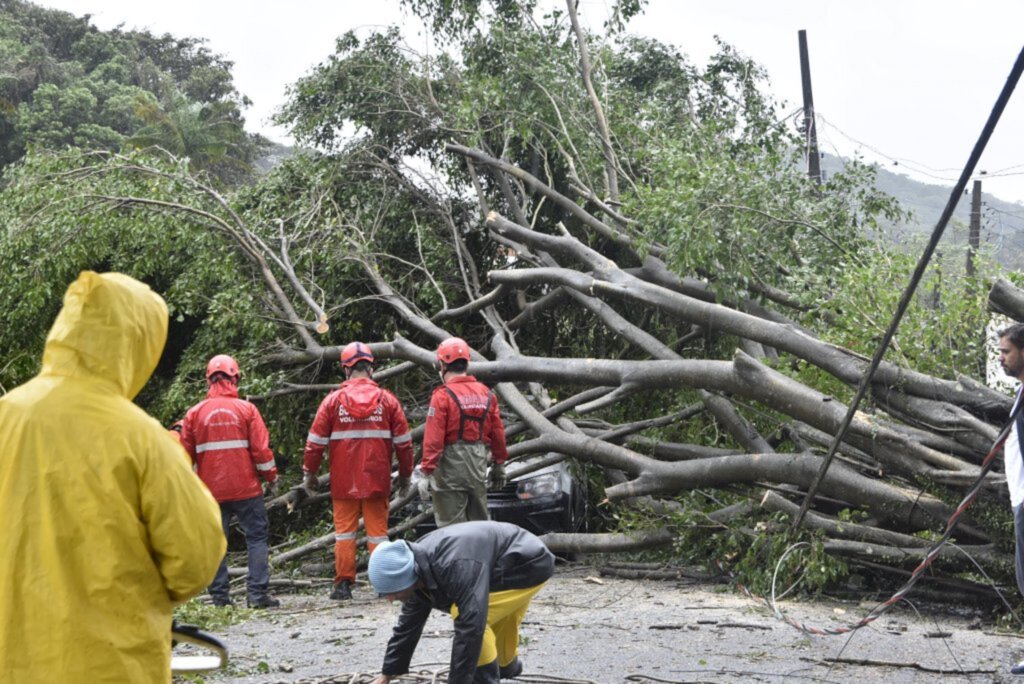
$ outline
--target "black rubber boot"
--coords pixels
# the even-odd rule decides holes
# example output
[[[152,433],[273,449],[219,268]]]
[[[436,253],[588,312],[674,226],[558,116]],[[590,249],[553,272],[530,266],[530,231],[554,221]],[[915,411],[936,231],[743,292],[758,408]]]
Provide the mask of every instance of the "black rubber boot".
[[[252,600],[247,601],[247,605],[249,608],[258,609],[277,608],[281,605],[279,600],[268,595]]]
[[[348,600],[352,599],[351,584],[350,580],[343,580],[335,585],[330,595],[330,599],[335,600]]]
[[[523,666],[518,657],[514,657],[512,661],[506,665],[500,667],[500,677],[502,680],[507,679],[514,679],[523,673]]]
[[[500,675],[498,661],[496,659],[490,663],[476,668],[472,684],[500,684]]]

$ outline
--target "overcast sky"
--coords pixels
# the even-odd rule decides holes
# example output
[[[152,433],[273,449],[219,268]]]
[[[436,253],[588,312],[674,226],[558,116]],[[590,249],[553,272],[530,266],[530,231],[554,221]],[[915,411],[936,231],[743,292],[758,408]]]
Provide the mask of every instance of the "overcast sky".
[[[821,151],[849,156],[858,151],[891,169],[927,182],[952,185],[958,177],[1019,52],[1024,48],[1024,3],[1019,0],[978,0],[970,3],[947,0],[879,0],[800,2],[793,0],[650,0],[645,15],[630,23],[630,30],[676,45],[701,66],[713,51],[716,34],[767,68],[776,97],[787,102],[786,114],[802,104],[797,31],[806,28]],[[285,88],[333,52],[334,38],[353,28],[363,35],[386,24],[408,21],[395,0],[301,0],[294,2],[255,0],[185,0],[141,2],[137,0],[44,0],[40,4],[94,17],[92,22],[103,30],[117,25],[208,38],[210,48],[233,61],[236,86],[255,103],[247,113],[250,128],[285,143],[288,132],[270,127],[268,116],[284,102]],[[1024,89],[1021,85],[1004,114],[980,164],[985,192],[1010,201],[1024,201]],[[599,27],[608,13],[609,0],[580,0],[580,12],[592,27]],[[406,31],[413,48],[426,48],[426,38],[414,30]]]

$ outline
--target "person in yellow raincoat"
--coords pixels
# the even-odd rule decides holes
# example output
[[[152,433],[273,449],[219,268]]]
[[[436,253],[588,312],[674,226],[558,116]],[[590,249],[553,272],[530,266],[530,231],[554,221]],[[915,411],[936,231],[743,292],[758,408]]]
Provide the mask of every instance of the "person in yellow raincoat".
[[[181,451],[160,424],[132,402],[157,365],[167,337],[168,315],[164,301],[144,284],[122,274],[83,272],[66,292],[62,308],[48,336],[39,375],[0,398],[0,624],[0,681],[9,684],[52,682],[85,683],[170,682],[172,607],[199,593],[209,584],[226,549],[217,503],[182,459]]]

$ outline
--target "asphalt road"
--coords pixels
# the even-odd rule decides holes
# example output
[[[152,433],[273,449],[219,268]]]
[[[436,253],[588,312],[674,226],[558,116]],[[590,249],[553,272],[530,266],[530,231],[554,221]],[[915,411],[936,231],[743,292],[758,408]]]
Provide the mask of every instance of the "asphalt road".
[[[1024,637],[996,633],[990,617],[980,618],[963,606],[957,615],[931,607],[900,605],[869,626],[844,636],[810,637],[775,618],[769,610],[723,585],[603,578],[590,565],[563,566],[532,603],[521,631],[520,656],[532,681],[637,682],[961,682],[1024,681],[1009,675],[1010,665],[1024,658]],[[262,613],[219,634],[229,645],[232,660],[227,670],[207,677],[206,682],[272,683],[363,682],[377,672],[399,608],[374,597],[368,586],[360,583],[351,602],[330,602],[327,588],[315,594],[279,594],[283,608]],[[821,627],[838,627],[855,621],[870,611],[874,604],[823,600],[783,602],[782,609],[798,622]],[[415,670],[431,674],[447,666],[453,624],[448,616],[434,612],[413,661]]]

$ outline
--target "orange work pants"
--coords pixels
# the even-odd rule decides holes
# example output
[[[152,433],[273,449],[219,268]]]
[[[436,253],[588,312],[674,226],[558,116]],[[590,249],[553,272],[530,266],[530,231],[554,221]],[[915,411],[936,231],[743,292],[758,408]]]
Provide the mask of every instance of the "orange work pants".
[[[356,574],[356,544],[359,519],[363,518],[366,536],[368,551],[372,552],[378,544],[388,540],[387,533],[387,525],[389,502],[387,497],[377,497],[368,499],[332,499],[335,530],[335,563],[336,571],[334,582],[336,584],[344,580],[354,582]]]

